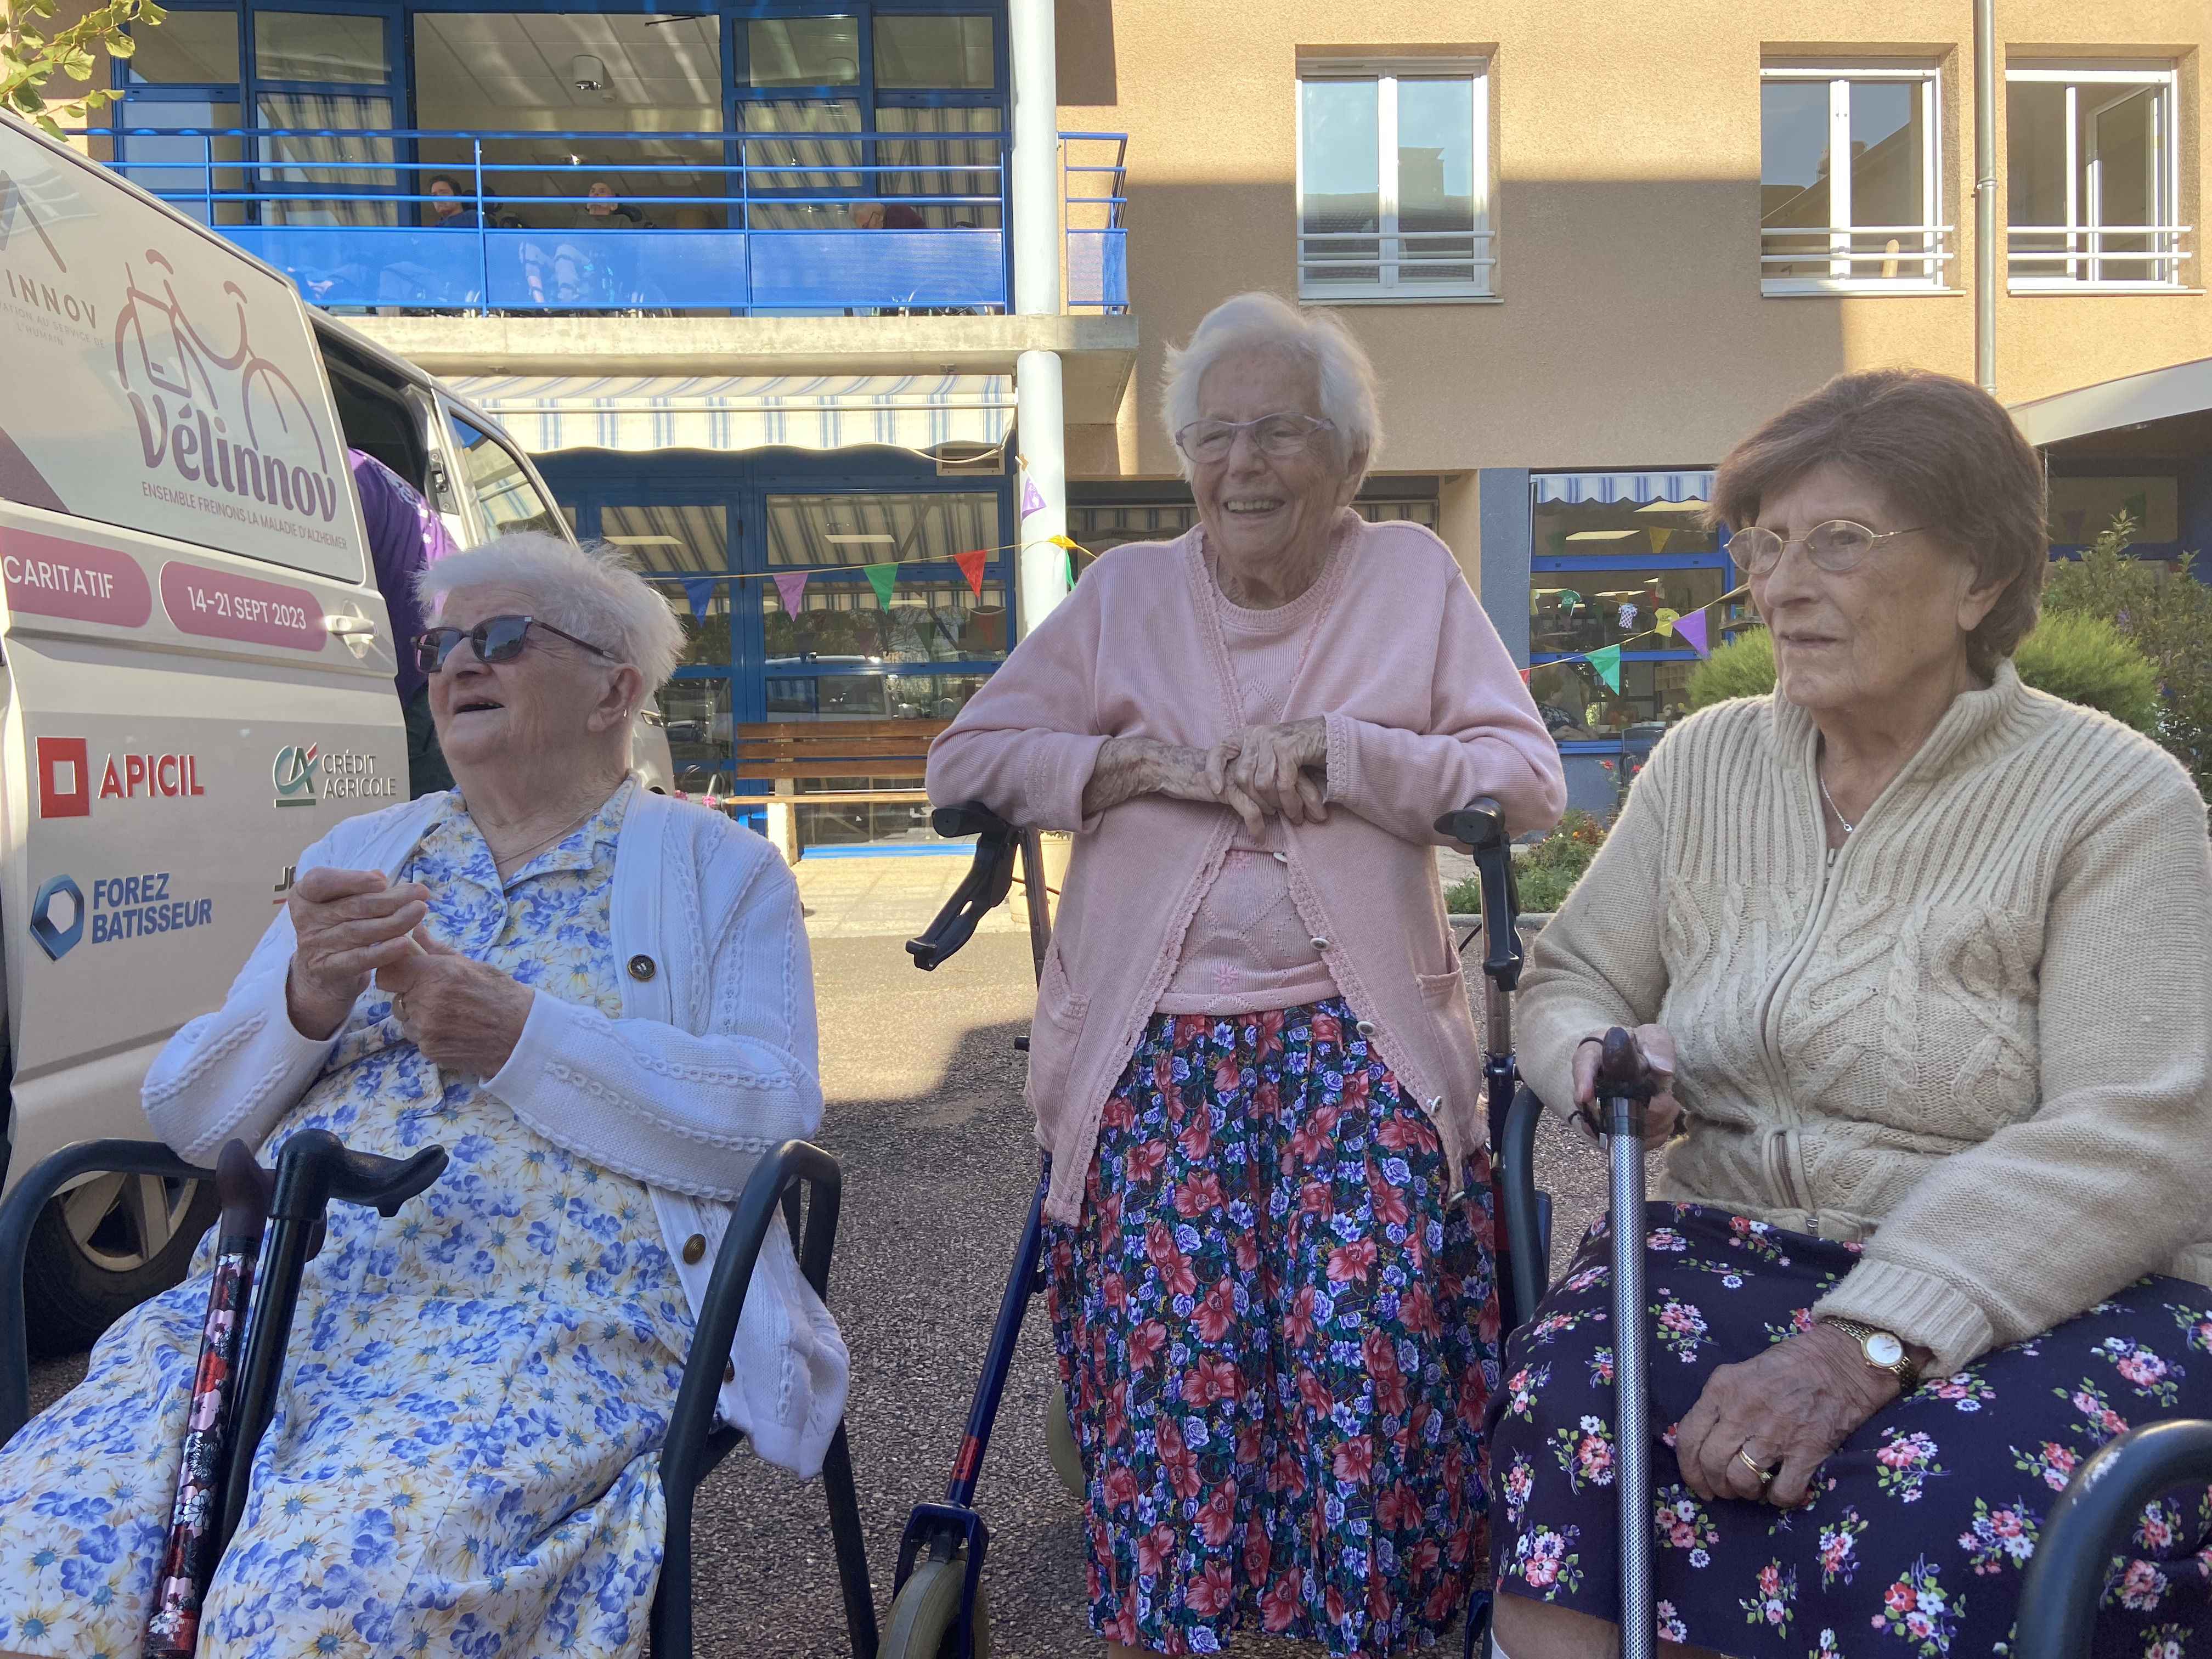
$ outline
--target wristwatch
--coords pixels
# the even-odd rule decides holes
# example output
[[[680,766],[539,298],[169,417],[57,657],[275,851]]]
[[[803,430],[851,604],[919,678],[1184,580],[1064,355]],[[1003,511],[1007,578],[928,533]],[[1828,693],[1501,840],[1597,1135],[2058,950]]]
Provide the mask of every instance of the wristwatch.
[[[1896,1334],[1840,1317],[1826,1317],[1820,1321],[1857,1341],[1868,1366],[1893,1374],[1905,1391],[1911,1391],[1919,1382],[1918,1371],[1908,1355],[1904,1341]]]

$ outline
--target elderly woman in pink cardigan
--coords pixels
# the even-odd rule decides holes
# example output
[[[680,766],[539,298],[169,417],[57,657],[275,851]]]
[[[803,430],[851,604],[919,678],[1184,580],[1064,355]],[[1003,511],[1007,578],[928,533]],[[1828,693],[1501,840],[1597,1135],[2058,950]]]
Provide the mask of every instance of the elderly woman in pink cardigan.
[[[927,781],[934,802],[981,801],[1014,821],[1076,836],[1033,1026],[1029,1097],[1050,1157],[1050,1308],[1086,1481],[1090,1620],[1114,1653],[1218,1651],[1236,1630],[1261,1630],[1349,1653],[1389,1655],[1428,1643],[1451,1620],[1482,1558],[1486,1496],[1480,1424],[1496,1375],[1498,1334],[1477,1037],[1442,907],[1431,825],[1439,812],[1488,793],[1517,833],[1553,824],[1565,799],[1559,760],[1524,687],[1444,544],[1419,526],[1365,524],[1349,506],[1381,443],[1371,367],[1336,318],[1255,293],[1224,301],[1170,359],[1165,410],[1201,522],[1177,541],[1114,550],[1022,644],[933,748]]]

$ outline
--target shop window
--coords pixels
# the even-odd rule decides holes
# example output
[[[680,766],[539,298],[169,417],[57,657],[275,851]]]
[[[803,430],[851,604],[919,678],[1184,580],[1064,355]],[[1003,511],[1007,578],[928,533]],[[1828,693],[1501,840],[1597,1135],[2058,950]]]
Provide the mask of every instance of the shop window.
[[[2172,476],[2053,476],[2047,479],[2048,538],[2054,550],[2087,548],[2124,514],[2134,524],[2133,542],[2137,547],[2178,546],[2180,535],[2179,479]]]
[[[1004,583],[986,580],[979,595],[963,580],[945,582],[901,581],[893,586],[890,608],[879,607],[872,585],[843,580],[811,580],[798,615],[788,614],[773,585],[763,583],[762,608],[765,650],[771,676],[781,666],[874,668],[883,665],[1002,660],[1008,648],[1009,615]]]
[[[677,787],[688,793],[704,793],[731,777],[733,757],[731,688],[728,678],[680,672],[660,690],[658,698],[671,750]]]
[[[1489,226],[1486,65],[1480,60],[1417,58],[1374,60],[1301,60],[1297,102],[1298,281],[1301,298],[1327,301],[1479,298],[1492,294],[1493,250]]]
[[[600,510],[600,538],[623,550],[665,592],[684,626],[685,648],[680,660],[684,665],[726,668],[732,660],[730,581],[722,579],[700,586],[701,579],[728,570],[728,508],[718,502],[681,505],[604,505]]]
[[[1761,71],[1761,271],[1764,292],[1776,295],[1844,290],[1942,288],[1945,280],[1950,227],[1942,222],[1937,75],[1932,69],[1769,65]]]
[[[1644,569],[1601,567],[1534,572],[1528,605],[1531,653],[1583,653],[1611,646],[1656,651],[1677,648],[1659,626],[1666,611],[1681,616],[1706,608],[1720,599],[1729,586],[1729,573],[1717,563],[1702,567]]]
[[[1000,556],[1000,494],[994,491],[878,492],[769,495],[766,499],[768,562],[781,567],[863,566],[884,563],[949,563],[957,553],[981,550]]]
[[[2014,69],[2007,72],[2008,192],[2008,261],[2010,286],[2063,291],[2089,286],[2169,287],[2181,283],[2186,228],[2179,222],[2179,180],[2174,131],[2174,72],[2171,66],[2130,69],[2100,67]]]
[[[1687,685],[1695,659],[1686,657],[1680,660],[1623,660],[1618,691],[1607,684],[1586,662],[1573,660],[1540,664],[1531,669],[1530,693],[1555,742],[1613,744],[1650,738],[1686,714]]]

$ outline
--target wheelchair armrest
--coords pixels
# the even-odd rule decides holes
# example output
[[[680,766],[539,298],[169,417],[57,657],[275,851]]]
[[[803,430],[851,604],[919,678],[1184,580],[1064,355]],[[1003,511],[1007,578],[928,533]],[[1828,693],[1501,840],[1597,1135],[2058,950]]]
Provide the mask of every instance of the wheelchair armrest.
[[[930,972],[964,946],[984,915],[1005,900],[1011,888],[1020,843],[1020,831],[978,802],[939,808],[932,813],[932,826],[941,837],[953,838],[969,834],[978,836],[974,858],[966,877],[923,933],[908,941],[905,947],[919,969]]]
[[[826,1298],[841,1196],[842,1174],[835,1159],[811,1143],[787,1139],[762,1159],[740,1195],[701,1304],[682,1381],[670,1419],[660,1462],[667,1516],[661,1588],[656,1604],[653,1651],[684,1655],[691,1651],[690,1580],[693,1504],[696,1486],[718,1459],[714,1428],[715,1407],[752,1275],[771,1227],[791,1225],[786,1194],[805,1184],[813,1188],[796,1255],[801,1273],[817,1296]]]
[[[1549,1282],[1549,1262],[1534,1172],[1534,1142],[1545,1108],[1534,1092],[1524,1084],[1515,1093],[1496,1152],[1498,1184],[1503,1194],[1504,1212],[1502,1222],[1511,1271],[1511,1284],[1501,1287],[1508,1295],[1503,1325],[1508,1333],[1530,1320]]]
[[[0,1204],[0,1444],[12,1437],[29,1417],[29,1389],[24,1277],[28,1245],[40,1213],[61,1189],[83,1175],[125,1174],[214,1182],[215,1171],[189,1164],[161,1142],[105,1139],[81,1143],[50,1155],[28,1171]]]
[[[2107,1443],[2079,1467],[2045,1523],[2023,1580],[2013,1652],[2018,1659],[2087,1659],[2109,1562],[2123,1550],[2146,1504],[2174,1487],[2212,1481],[2212,1420],[2181,1419],[2139,1426]]]

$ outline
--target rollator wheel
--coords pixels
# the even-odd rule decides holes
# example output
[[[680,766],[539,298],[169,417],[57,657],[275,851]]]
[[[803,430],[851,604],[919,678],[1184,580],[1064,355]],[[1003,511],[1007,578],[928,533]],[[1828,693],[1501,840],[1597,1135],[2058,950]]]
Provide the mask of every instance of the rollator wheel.
[[[947,1560],[931,1559],[919,1563],[892,1604],[889,1626],[880,1648],[880,1659],[952,1659],[951,1633],[957,1623],[966,1567],[963,1553]],[[988,1659],[990,1647],[988,1593],[979,1583],[974,1613],[972,1659]]]
[[[1070,1422],[1069,1403],[1064,1386],[1055,1382],[1048,1402],[1044,1425],[1048,1456],[1064,1488],[1079,1503],[1085,1499],[1086,1489],[1085,1474]]]

